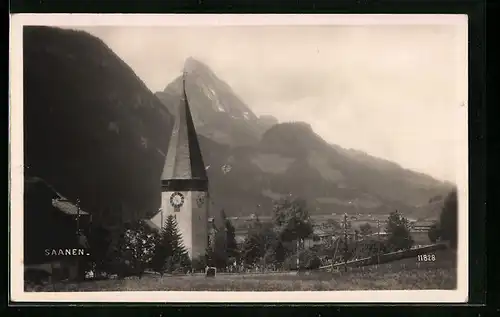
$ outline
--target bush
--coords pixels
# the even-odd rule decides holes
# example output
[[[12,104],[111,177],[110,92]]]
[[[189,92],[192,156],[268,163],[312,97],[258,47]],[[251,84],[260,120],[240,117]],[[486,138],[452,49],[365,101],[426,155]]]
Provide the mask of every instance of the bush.
[[[357,244],[356,249],[357,247],[357,251],[356,254],[358,258],[364,258],[368,257],[375,256],[378,254],[382,254],[390,252],[389,251],[388,245],[383,241],[379,241],[375,239],[365,239]]]
[[[458,232],[458,201],[457,192],[455,188],[453,191],[449,193],[445,200],[443,208],[440,217],[440,238],[445,241],[448,241],[451,248],[456,248],[457,244]]]
[[[389,234],[387,242],[390,250],[391,251],[408,250],[413,246],[414,242],[412,237],[410,233],[409,221],[397,211],[392,213],[391,213],[388,219],[386,232]]]
[[[194,271],[204,271],[207,266],[206,256],[201,256],[197,258],[192,259],[191,266]]]
[[[144,266],[140,264],[125,258],[118,257],[110,261],[108,265],[108,271],[107,273],[112,275],[116,274],[118,278],[123,278],[131,276],[137,276],[141,277],[144,271]]]
[[[307,268],[312,270],[320,268],[322,263],[320,258],[317,256],[313,256],[309,261],[308,265],[307,263]]]
[[[321,260],[318,255],[309,250],[304,250],[299,253],[299,261],[300,269],[305,269],[310,270],[319,268],[321,265]],[[286,270],[297,270],[297,255],[292,255],[285,259],[282,267]]]
[[[42,285],[50,280],[51,276],[52,275],[48,272],[44,270],[38,269],[27,269],[24,273],[24,277],[25,283],[29,284]]]
[[[438,224],[433,224],[430,228],[428,232],[428,234],[429,240],[433,243],[437,242],[441,235],[441,231]]]
[[[372,233],[374,231],[372,227],[369,223],[366,223],[360,226],[361,234],[364,235],[368,235]]]

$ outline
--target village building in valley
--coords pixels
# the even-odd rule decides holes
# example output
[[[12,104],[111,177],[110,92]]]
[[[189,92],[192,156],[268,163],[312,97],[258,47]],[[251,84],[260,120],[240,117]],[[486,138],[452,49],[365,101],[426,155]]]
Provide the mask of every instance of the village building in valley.
[[[24,264],[25,278],[29,280],[52,277],[57,277],[61,279],[77,279],[85,274],[80,264],[82,257],[88,256],[89,252],[86,234],[91,221],[91,215],[80,208],[77,202],[73,202],[62,196],[50,185],[42,179],[37,177],[27,177],[25,181],[24,236]]]

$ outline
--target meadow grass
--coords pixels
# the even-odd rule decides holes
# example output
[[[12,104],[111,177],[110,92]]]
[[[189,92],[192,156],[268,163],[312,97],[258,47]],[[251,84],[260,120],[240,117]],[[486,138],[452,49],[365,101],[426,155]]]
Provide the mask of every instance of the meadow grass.
[[[374,271],[369,272],[335,273],[324,273],[305,276],[291,275],[287,276],[270,274],[253,276],[245,275],[219,275],[214,278],[207,278],[203,276],[146,276],[141,279],[110,280],[100,281],[91,281],[79,283],[61,283],[54,285],[42,287],[32,290],[51,292],[55,291],[64,292],[109,291],[324,291],[347,290],[408,290],[431,289],[446,289],[450,290],[456,288],[456,269],[430,269],[420,270],[415,269],[406,271],[381,273]]]
[[[120,280],[89,281],[78,283],[59,283],[31,289],[26,291],[45,291],[74,292],[97,291],[324,291],[347,290],[413,290],[434,289],[451,290],[456,288],[457,273],[454,254],[448,251],[436,253],[437,262],[427,263],[419,263],[414,259],[406,259],[382,265],[351,269],[347,272],[311,272],[299,274],[293,273],[246,274],[232,275],[220,274],[213,278],[208,278],[201,275],[189,276],[167,276],[147,275],[140,279],[136,278]]]

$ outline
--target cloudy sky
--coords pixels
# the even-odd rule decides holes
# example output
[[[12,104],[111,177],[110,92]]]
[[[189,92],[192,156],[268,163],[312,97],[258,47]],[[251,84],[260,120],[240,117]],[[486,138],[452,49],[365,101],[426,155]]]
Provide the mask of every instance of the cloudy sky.
[[[315,131],[327,141],[344,147],[362,150],[372,155],[392,160],[407,168],[427,173],[439,179],[455,181],[456,169],[456,156],[464,140],[465,116],[467,102],[466,25],[441,25],[278,26],[158,27],[118,27],[114,26],[78,27],[100,38],[129,65],[153,92],[161,90],[176,77],[180,75],[185,59],[190,56],[204,62],[240,96],[256,114],[272,114],[281,121],[301,120],[310,123]]]

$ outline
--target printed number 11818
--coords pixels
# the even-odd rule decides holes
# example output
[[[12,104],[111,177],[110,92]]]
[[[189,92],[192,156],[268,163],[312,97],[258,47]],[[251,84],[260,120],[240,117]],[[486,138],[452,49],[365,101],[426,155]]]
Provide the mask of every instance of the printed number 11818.
[[[417,257],[417,261],[420,262],[432,262],[436,261],[436,255],[434,254],[425,254],[423,255],[418,255]]]

